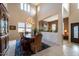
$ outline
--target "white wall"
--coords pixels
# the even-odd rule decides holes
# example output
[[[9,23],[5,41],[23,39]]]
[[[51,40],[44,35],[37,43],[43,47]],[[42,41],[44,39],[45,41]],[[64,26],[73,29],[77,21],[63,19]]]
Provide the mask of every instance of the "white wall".
[[[60,9],[60,5],[62,4],[58,3],[41,3],[40,6],[40,11],[38,13],[38,20],[42,20],[47,17],[52,16],[58,14],[58,13]]]
[[[62,15],[63,18],[68,17],[69,17],[69,12],[66,11],[64,7],[63,10],[63,17]]]
[[[45,40],[46,40],[53,43],[57,43],[58,45],[58,39],[57,41],[58,37],[58,33],[50,32],[41,32],[43,36],[42,39]]]
[[[69,40],[71,43],[71,23],[74,23],[79,22],[79,9],[76,7],[78,7],[77,3],[71,3],[70,5],[70,9],[69,22]]]

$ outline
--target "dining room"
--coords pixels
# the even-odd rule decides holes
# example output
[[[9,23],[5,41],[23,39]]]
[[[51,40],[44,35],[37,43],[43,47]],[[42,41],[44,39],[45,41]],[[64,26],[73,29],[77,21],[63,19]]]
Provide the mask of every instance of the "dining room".
[[[61,27],[62,22],[61,24],[62,14],[61,16],[62,9],[61,11],[62,7],[61,8],[62,4],[58,3],[50,3],[52,4],[47,3],[43,4],[45,3],[34,4],[30,3],[7,3],[8,17],[9,21],[8,23],[9,43],[9,48],[5,54],[6,55],[22,56],[40,55],[45,55],[45,54],[50,55],[54,54],[53,51],[51,51],[52,49],[55,50],[54,52],[57,53],[57,55],[62,55],[62,51],[61,53],[62,49],[61,47],[62,45],[62,35],[58,35],[61,34],[62,34],[61,31],[62,28]],[[49,32],[40,31],[41,27],[40,29],[40,24],[38,23],[42,20],[45,20],[50,21],[51,19],[54,20],[58,20],[56,24],[56,27],[54,23],[54,26],[52,26],[54,29],[50,28],[50,24],[49,26],[49,30],[45,29],[44,30]],[[57,50],[59,48],[61,51],[58,53],[56,52],[58,51],[54,49],[56,46]],[[46,53],[44,52],[44,54],[42,54],[42,50],[43,51],[46,51]],[[51,32],[51,30],[53,31]]]

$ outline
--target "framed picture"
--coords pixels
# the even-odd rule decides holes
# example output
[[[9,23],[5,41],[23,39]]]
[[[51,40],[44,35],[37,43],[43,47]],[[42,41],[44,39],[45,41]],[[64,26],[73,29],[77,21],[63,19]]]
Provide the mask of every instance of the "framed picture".
[[[16,30],[16,26],[12,25],[10,25],[10,30]]]

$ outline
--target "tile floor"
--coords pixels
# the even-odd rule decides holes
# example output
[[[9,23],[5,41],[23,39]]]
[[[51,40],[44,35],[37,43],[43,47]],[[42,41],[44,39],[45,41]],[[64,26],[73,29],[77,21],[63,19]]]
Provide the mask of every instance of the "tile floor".
[[[6,56],[15,56],[15,46],[16,40],[11,40],[13,41],[9,41],[9,46],[8,50],[5,55]]]
[[[63,41],[63,45],[61,46],[57,44],[53,44],[50,42],[42,41],[49,45],[52,46],[40,52],[37,52],[39,53],[32,55],[35,56],[78,56],[79,54],[79,50],[78,52],[79,48],[79,44],[71,43],[70,45],[67,41]],[[14,56],[15,52],[15,46],[16,40],[12,40],[14,41],[10,41],[9,44],[9,48],[5,55],[6,56]]]
[[[67,41],[64,41],[63,44],[63,51],[65,56],[79,56],[79,44],[75,43],[71,43],[70,45]]]

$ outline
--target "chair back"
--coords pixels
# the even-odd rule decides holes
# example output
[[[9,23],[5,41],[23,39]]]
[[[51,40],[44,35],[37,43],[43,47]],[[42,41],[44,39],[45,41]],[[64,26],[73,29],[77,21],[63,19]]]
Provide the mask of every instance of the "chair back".
[[[34,51],[34,53],[39,52],[37,51],[41,50],[42,46],[42,34],[37,34],[35,37],[33,44],[34,48],[32,48]]]
[[[37,34],[35,38],[35,42],[36,44],[40,44],[42,39],[42,35],[41,34]]]

